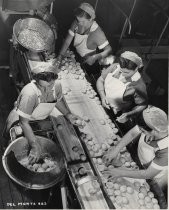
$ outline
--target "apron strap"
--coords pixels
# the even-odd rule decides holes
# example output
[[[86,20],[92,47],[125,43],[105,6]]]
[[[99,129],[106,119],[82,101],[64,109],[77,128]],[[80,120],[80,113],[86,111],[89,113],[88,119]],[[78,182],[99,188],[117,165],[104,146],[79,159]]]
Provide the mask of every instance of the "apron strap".
[[[38,98],[38,103],[42,102],[40,100],[40,94],[41,96],[40,92],[35,83],[35,80],[32,80],[31,83],[30,83],[36,94]]]
[[[94,21],[90,29],[90,33],[91,32],[95,31],[98,27],[98,23],[97,25],[96,21]]]

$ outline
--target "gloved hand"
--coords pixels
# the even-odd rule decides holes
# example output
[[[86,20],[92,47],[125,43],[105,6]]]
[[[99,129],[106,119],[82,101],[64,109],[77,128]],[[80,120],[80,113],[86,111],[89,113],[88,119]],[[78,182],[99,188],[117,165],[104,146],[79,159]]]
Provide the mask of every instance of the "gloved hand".
[[[28,159],[30,164],[34,164],[34,163],[39,161],[41,154],[41,147],[38,142],[35,143],[30,146],[32,147],[29,154]]]

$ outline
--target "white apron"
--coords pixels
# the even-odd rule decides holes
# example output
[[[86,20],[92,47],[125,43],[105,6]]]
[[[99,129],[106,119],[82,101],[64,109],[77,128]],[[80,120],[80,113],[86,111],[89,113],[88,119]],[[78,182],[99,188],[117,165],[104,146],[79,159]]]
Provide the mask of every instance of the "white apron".
[[[83,57],[88,54],[95,51],[95,48],[94,50],[88,49],[87,44],[87,40],[90,33],[90,32],[94,31],[98,28],[98,24],[94,21],[90,29],[90,30],[89,34],[84,34],[80,35],[82,34],[75,33],[74,42],[74,46],[76,49],[78,53],[81,57]]]
[[[106,97],[111,107],[118,112],[130,106],[130,103],[123,100],[123,96],[126,90],[127,85],[131,82],[124,83],[118,79],[113,76],[119,71],[119,68],[117,68],[113,73],[109,73],[106,78],[105,81],[104,86],[105,84],[105,89]]]
[[[144,140],[145,139],[145,135],[146,134],[142,133],[140,139],[139,138],[138,151],[138,156],[142,165],[146,165],[152,162],[152,161],[155,157],[155,149],[151,146],[147,144]],[[168,177],[168,168],[166,165],[163,170],[158,173],[153,179],[161,186],[165,185],[167,183]],[[164,137],[167,138],[169,137]]]
[[[38,103],[39,103],[37,107],[36,107],[31,115],[31,119],[29,120],[42,120],[48,117],[53,110],[55,106],[56,102],[54,103],[41,103],[40,100],[40,96],[39,91],[37,87],[34,83],[33,80],[31,83],[32,87],[35,91],[38,97]]]

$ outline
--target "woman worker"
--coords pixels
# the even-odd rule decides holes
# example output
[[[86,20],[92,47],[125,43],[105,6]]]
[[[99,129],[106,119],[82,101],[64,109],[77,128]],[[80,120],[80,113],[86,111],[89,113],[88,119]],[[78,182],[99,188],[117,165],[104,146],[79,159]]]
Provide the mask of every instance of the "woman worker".
[[[29,83],[23,88],[18,97],[16,107],[14,111],[10,115],[13,120],[15,114],[19,115],[19,122],[23,130],[24,134],[28,141],[31,147],[31,150],[29,155],[29,159],[30,163],[36,162],[40,158],[41,150],[36,140],[36,138],[30,125],[28,121],[42,120],[49,116],[55,106],[72,124],[76,125],[76,120],[80,118],[71,113],[63,97],[62,93],[62,89],[61,85],[57,79],[57,75],[55,73],[55,68],[48,63],[42,62],[43,63],[32,69],[32,76],[34,80]],[[10,117],[8,117],[8,121],[10,124]],[[7,126],[7,130],[10,128]]]
[[[140,114],[140,118],[138,118],[138,124],[129,131],[123,137],[116,147],[112,147],[104,157],[104,161],[108,164],[114,159],[116,159],[122,148],[123,148],[127,145],[134,140],[138,140],[139,138],[137,153],[138,151],[138,156],[141,164],[142,164],[144,169],[138,170],[133,170],[125,168],[114,168],[105,173],[109,174],[113,177],[129,177],[139,179],[152,179],[156,186],[154,188],[156,192],[159,186],[166,194],[166,190],[168,181],[168,123],[167,116],[163,110],[153,106],[149,106]],[[156,193],[160,194],[159,192]]]
[[[97,81],[97,89],[102,101],[102,105],[107,108],[112,108],[115,114],[122,112],[123,114],[116,119],[121,123],[125,123],[129,119],[135,116],[146,108],[147,104],[147,95],[146,86],[140,75],[139,70],[143,65],[142,59],[135,53],[130,51],[126,51],[121,54],[119,59],[119,63],[114,63],[102,72],[102,74]]]
[[[104,33],[100,27],[96,22],[94,19],[95,19],[95,13],[94,9],[90,4],[86,3],[82,3],[78,8],[76,11],[75,15],[75,19],[71,26],[71,27],[68,32],[68,34],[61,48],[58,58],[61,61],[73,39],[74,39],[74,47],[76,48],[77,52],[82,58],[83,62],[89,64],[87,65],[92,65],[97,61],[98,61],[108,56],[111,52],[111,48],[107,39]],[[96,50],[100,50],[97,54]]]

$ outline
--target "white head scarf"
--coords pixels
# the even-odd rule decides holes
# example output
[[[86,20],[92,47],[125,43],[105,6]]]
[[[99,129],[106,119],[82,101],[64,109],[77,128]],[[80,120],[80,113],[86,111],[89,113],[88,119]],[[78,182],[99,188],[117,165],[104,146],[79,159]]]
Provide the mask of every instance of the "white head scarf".
[[[79,7],[81,9],[90,15],[92,18],[93,20],[95,17],[95,11],[93,7],[88,3],[83,2]]]
[[[130,60],[135,63],[138,67],[139,68],[143,67],[143,63],[142,58],[137,55],[136,53],[130,51],[126,51],[120,55],[120,57]]]
[[[168,129],[168,121],[166,113],[162,110],[156,107],[152,106],[149,105],[143,112],[143,116],[144,120],[146,123],[150,128],[155,130],[159,132],[166,132]]]
[[[48,62],[42,62],[38,63],[32,70],[31,69],[32,73],[36,74],[44,72],[50,72],[55,73],[55,67]]]

